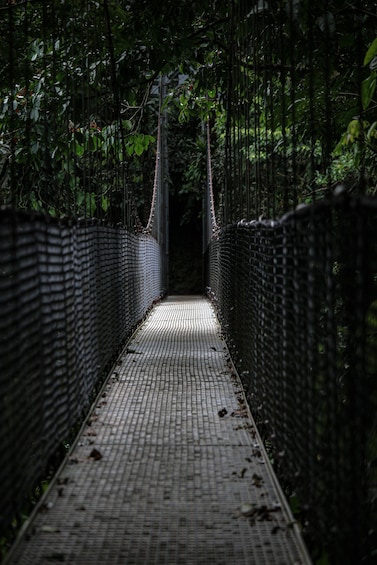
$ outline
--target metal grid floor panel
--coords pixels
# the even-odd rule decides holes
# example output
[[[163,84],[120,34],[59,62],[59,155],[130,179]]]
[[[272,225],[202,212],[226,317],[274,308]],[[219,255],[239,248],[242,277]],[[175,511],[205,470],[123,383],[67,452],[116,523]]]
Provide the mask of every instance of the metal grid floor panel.
[[[232,368],[216,317],[209,302],[201,297],[171,297],[156,306],[123,352],[76,443],[22,537],[7,560],[7,565],[24,565],[63,562],[73,565],[117,564],[134,565],[182,565],[301,564],[310,562],[298,531],[275,479],[247,407],[240,383]]]

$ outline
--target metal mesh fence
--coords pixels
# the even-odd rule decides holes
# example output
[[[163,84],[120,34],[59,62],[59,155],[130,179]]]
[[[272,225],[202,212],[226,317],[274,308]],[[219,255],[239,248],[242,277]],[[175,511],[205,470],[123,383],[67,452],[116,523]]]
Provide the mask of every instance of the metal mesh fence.
[[[279,221],[240,222],[226,227],[210,246],[210,286],[213,297],[217,302],[223,325],[239,371],[247,388],[251,408],[279,476],[291,497],[292,506],[303,527],[313,558],[327,558],[329,563],[372,563],[377,548],[376,533],[377,389],[376,373],[377,367],[377,277],[377,201],[345,197],[324,201],[285,216]]]
[[[151,220],[146,229],[141,225],[136,204],[148,206],[153,184],[146,191],[140,163],[133,162],[135,156],[154,143],[154,136],[142,133],[154,129],[159,97],[151,93],[152,79],[145,92],[129,85],[132,72],[137,83],[139,72],[137,58],[127,54],[130,63],[127,72],[120,70],[126,53],[119,44],[119,29],[124,25],[134,25],[122,2],[79,0],[74,2],[33,0],[19,1],[0,0],[0,141],[0,243],[0,537],[8,535],[13,519],[17,521],[33,488],[46,471],[46,465],[90,404],[94,392],[121,345],[155,300],[166,290],[167,279],[166,202],[163,196],[161,163],[157,160]],[[159,135],[157,154],[163,154]],[[142,104],[135,107],[139,94]]]
[[[93,390],[109,369],[122,343],[161,292],[160,246],[151,236],[135,236],[126,230],[104,226],[95,221],[76,222],[55,220],[42,215],[8,211],[0,211],[0,451],[1,455],[0,478],[0,536],[6,533],[13,519],[21,513],[30,492],[45,471],[50,457],[59,447],[92,401]]]

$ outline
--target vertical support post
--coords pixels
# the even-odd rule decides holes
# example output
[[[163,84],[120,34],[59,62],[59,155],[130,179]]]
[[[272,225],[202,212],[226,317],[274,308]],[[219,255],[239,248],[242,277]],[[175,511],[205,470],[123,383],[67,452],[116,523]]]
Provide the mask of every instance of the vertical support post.
[[[169,181],[168,183],[169,173],[168,146],[167,139],[167,114],[166,110],[162,109],[161,116],[161,145],[160,150],[159,187],[159,193],[158,216],[159,220],[158,239],[162,249],[162,287],[166,293],[169,287]],[[165,75],[161,77],[160,88],[160,108],[162,108],[166,95],[168,79]]]
[[[208,286],[208,266],[209,254],[208,249],[209,243],[209,239],[208,235],[209,231],[209,212],[208,214],[209,206],[209,188],[208,184],[209,168],[209,161],[208,148],[207,146],[206,157],[207,171],[206,180],[203,184],[202,213],[202,279],[204,286]],[[208,144],[208,141],[205,132],[205,124],[202,120],[201,126],[201,130],[202,140],[206,139]]]

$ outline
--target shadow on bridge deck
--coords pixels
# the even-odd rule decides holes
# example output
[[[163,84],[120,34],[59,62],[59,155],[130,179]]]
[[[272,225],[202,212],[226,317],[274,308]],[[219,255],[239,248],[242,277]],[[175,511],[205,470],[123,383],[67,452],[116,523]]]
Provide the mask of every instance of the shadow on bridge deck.
[[[64,562],[71,565],[108,564],[190,564],[194,565],[283,564],[310,563],[305,547],[272,471],[247,407],[240,383],[233,370],[215,315],[209,302],[203,297],[169,297],[155,307],[123,351],[74,446],[8,559],[7,564],[38,564]]]

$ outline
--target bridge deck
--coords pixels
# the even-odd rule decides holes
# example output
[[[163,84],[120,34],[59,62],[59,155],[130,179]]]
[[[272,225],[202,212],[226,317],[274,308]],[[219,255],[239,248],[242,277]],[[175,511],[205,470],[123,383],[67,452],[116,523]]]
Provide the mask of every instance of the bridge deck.
[[[64,562],[71,565],[118,564],[133,565],[284,564],[310,563],[304,546],[270,466],[247,407],[239,380],[232,369],[215,315],[209,302],[202,297],[170,297],[156,306],[122,353],[73,449],[8,559],[7,564],[38,564]]]

